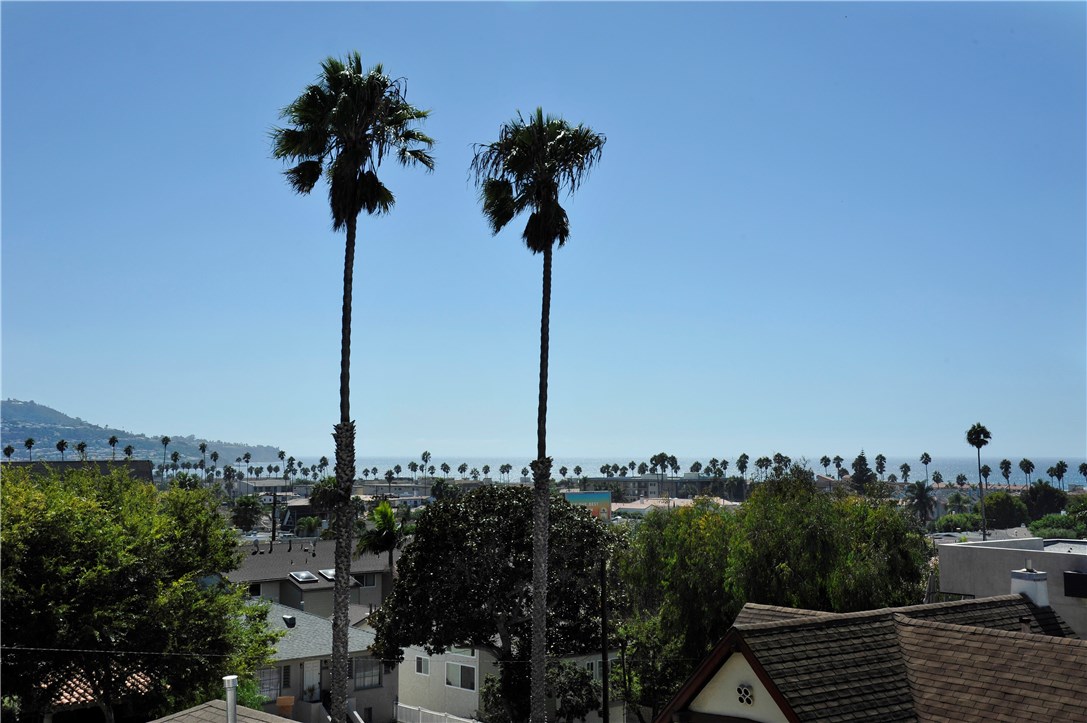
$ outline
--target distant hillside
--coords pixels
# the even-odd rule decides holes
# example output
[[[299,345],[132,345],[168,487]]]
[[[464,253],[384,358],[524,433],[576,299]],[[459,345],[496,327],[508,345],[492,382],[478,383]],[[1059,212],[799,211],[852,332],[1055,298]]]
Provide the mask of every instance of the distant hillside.
[[[98,426],[35,402],[10,399],[0,402],[0,447],[11,445],[17,450],[11,459],[28,459],[24,441],[28,438],[34,438],[33,460],[58,460],[62,457],[56,448],[56,443],[63,438],[69,443],[64,459],[77,459],[76,444],[86,442],[88,459],[109,459],[113,453],[107,441],[112,436],[119,438],[116,450],[117,458],[122,458],[124,448],[130,444],[134,449],[133,458],[161,462],[163,453],[160,435],[153,437],[125,430]],[[195,461],[201,459],[199,443],[206,442],[208,455],[213,451],[219,452],[219,467],[230,464],[247,452],[252,456],[252,465],[278,463],[278,448],[265,445],[249,445],[170,434],[171,440],[167,453],[179,452],[182,460]]]

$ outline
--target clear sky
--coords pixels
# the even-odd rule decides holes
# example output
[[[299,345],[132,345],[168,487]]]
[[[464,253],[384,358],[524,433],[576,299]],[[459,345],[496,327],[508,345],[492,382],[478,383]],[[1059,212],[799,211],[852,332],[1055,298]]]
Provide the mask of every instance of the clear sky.
[[[964,430],[979,420],[991,430],[993,456],[1087,456],[1087,220],[1084,3],[517,4],[4,3],[2,9],[2,394],[131,431],[277,445],[294,455],[332,454],[331,428],[337,417],[343,236],[332,232],[324,187],[305,198],[290,193],[268,143],[280,110],[316,78],[321,59],[355,50],[408,82],[408,100],[433,112],[424,129],[437,140],[435,173],[385,166],[382,177],[398,198],[392,215],[359,219],[351,399],[361,455],[534,456],[541,264],[519,241],[523,220],[492,238],[467,173],[475,143],[492,141],[501,123],[536,106],[607,134],[602,161],[568,204],[572,237],[554,258],[548,447],[553,455],[645,458],[661,449],[681,456],[871,454],[970,456]]]

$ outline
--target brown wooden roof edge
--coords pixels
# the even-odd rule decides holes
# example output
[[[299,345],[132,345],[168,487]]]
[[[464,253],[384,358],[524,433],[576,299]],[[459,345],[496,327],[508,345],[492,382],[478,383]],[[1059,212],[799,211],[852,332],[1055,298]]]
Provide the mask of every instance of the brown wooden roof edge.
[[[992,605],[996,603],[1025,601],[1032,609],[1040,609],[1027,596],[1017,593],[981,598],[973,598],[935,603],[912,605],[842,613],[818,611],[803,611],[807,614],[779,620],[755,623],[734,623],[735,627],[753,631],[776,627],[784,627],[790,625],[808,625],[819,622],[828,624],[836,622],[846,623],[867,618],[884,617],[899,613],[914,617],[922,613],[959,608],[973,608]],[[761,606],[765,609],[772,606]]]
[[[977,626],[943,622],[936,620],[914,618],[902,613],[893,613],[894,624],[936,630],[946,630],[960,633],[997,638],[1008,638],[1012,640],[1023,642],[1043,642],[1048,645],[1065,646],[1083,649],[1087,654],[1087,641],[1074,638],[1062,637],[1031,632],[1011,631]]]
[[[793,710],[770,676],[757,659],[744,639],[742,630],[734,626],[700,663],[669,702],[655,718],[653,723],[671,723],[676,717],[698,694],[712,679],[732,654],[741,653],[753,669],[756,675],[783,712],[790,723],[800,723],[800,719]]]

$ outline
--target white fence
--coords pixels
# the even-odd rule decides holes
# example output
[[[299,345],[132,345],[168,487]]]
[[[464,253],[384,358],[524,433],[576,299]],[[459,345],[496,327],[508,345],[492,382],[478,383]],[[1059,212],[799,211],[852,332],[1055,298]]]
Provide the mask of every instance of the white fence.
[[[468,719],[430,710],[420,707],[406,705],[397,703],[395,708],[396,722],[401,723],[478,723],[473,719]]]

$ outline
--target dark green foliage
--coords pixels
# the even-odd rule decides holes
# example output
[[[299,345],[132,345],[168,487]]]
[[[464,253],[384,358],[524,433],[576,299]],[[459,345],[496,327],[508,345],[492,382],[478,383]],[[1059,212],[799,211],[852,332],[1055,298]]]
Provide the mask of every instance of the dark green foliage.
[[[110,721],[123,679],[110,673],[144,671],[154,683],[150,695],[136,699],[139,716],[184,707],[218,695],[223,674],[249,672],[266,661],[272,639],[265,627],[266,607],[247,606],[242,592],[226,585],[218,575],[234,569],[240,560],[235,535],[217,511],[216,502],[207,491],[173,488],[165,492],[130,478],[122,467],[105,476],[89,468],[33,477],[24,470],[5,471],[2,482],[0,550],[3,569],[2,579],[4,647],[2,662],[5,695],[19,697],[24,711],[42,711],[61,683],[75,672],[90,682],[100,708]]]
[[[981,530],[981,518],[979,513],[952,513],[944,516],[935,522],[935,529],[940,532],[973,531]]]
[[[1030,520],[1037,520],[1048,514],[1061,512],[1066,507],[1068,498],[1065,492],[1042,480],[1032,483],[1029,488],[1021,492],[1021,498],[1026,506]]]
[[[865,494],[868,487],[871,483],[875,482],[877,478],[875,473],[870,468],[866,456],[862,450],[852,463],[851,487],[859,494]]]
[[[259,498],[255,495],[247,495],[241,497],[236,500],[231,516],[231,520],[235,526],[242,530],[247,532],[252,530],[258,523],[263,513],[263,506]]]
[[[1087,535],[1087,526],[1072,515],[1065,515],[1054,513],[1050,513],[1035,521],[1031,522],[1028,526],[1034,536],[1046,538],[1079,538]]]
[[[391,595],[375,615],[375,653],[388,660],[401,660],[404,645],[420,645],[433,655],[453,646],[471,646],[492,652],[499,661],[502,677],[501,686],[505,703],[515,707],[526,701],[527,669],[513,662],[528,659],[530,644],[532,557],[532,489],[521,487],[484,486],[458,498],[429,505],[420,515],[413,540],[406,546],[398,564],[398,580]],[[559,496],[550,497],[549,591],[548,600],[548,656],[580,653],[598,649],[600,621],[599,569],[601,557],[615,542],[607,527],[593,519],[585,509],[572,506]],[[515,720],[522,720],[520,707],[510,713]]]
[[[589,713],[601,707],[601,685],[594,681],[592,672],[583,666],[567,661],[551,660],[548,665],[547,676],[547,695],[556,701],[556,716],[559,721],[571,723],[575,720],[583,721]]]
[[[746,601],[822,610],[848,611],[917,603],[923,599],[929,553],[918,525],[891,505],[854,496],[840,497],[817,491],[811,471],[794,466],[785,474],[758,485],[744,506],[733,514],[701,499],[692,507],[651,513],[638,528],[623,558],[622,577],[630,593],[621,639],[629,641],[628,664],[620,682],[627,698],[656,712],[673,695],[694,664],[724,635],[738,611]]]
[[[999,491],[988,495],[986,502],[986,521],[989,528],[996,529],[1004,529],[1012,527],[1017,527],[1027,521],[1028,514],[1026,505],[1017,497],[1010,495],[1004,491]],[[975,506],[975,512],[980,512],[980,506]]]

